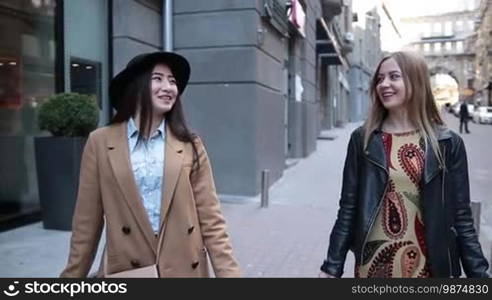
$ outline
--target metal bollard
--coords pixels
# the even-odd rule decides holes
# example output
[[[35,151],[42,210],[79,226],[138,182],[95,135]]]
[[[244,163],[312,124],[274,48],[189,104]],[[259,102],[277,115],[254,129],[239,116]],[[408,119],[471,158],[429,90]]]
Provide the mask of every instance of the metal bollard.
[[[268,169],[264,169],[262,172],[261,181],[261,208],[266,208],[268,207],[269,189],[269,171]]]
[[[478,236],[480,232],[481,208],[481,202],[475,201],[471,201],[471,206],[472,216],[474,224],[476,230]]]
[[[488,261],[489,263],[489,276],[491,276],[492,278],[492,244],[491,242],[490,249],[490,256]]]
[[[492,244],[491,242],[490,249],[490,255],[488,263],[489,261],[489,274],[492,278]]]

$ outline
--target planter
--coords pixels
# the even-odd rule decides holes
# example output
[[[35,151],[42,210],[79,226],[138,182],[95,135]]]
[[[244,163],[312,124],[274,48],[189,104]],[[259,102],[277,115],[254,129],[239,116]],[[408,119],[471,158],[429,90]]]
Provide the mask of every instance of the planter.
[[[81,158],[86,139],[81,137],[35,137],[35,147],[36,165],[38,181],[39,197],[42,213],[43,224],[45,229],[52,229],[70,231],[71,229],[72,219],[76,201],[78,187]]]

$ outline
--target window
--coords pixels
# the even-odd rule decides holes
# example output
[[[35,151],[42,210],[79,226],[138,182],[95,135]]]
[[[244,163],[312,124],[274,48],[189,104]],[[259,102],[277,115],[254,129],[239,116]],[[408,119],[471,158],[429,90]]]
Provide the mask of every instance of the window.
[[[453,34],[452,22],[451,21],[447,21],[446,23],[445,21],[445,27],[444,34],[447,36],[449,36]]]
[[[101,86],[101,63],[93,61],[77,58],[71,57],[70,62],[70,86],[71,84],[70,91],[82,94],[93,95],[97,98],[99,102],[99,106],[101,106],[100,102],[102,97]]]
[[[463,22],[464,21],[460,20],[456,22],[456,31],[460,32],[463,31]]]
[[[456,51],[459,52],[463,52],[463,43],[462,41],[458,41],[456,44]]]
[[[443,34],[442,33],[442,24],[440,23],[434,23],[433,28],[433,33],[437,35]]]
[[[38,186],[36,182],[36,172],[33,137],[41,133],[36,122],[36,117],[40,103],[55,92],[55,67],[54,63],[55,15],[55,1],[48,0],[40,1],[17,1],[0,1],[0,121],[0,200],[0,223],[7,222],[15,217],[30,214],[39,210]]]
[[[452,42],[447,42],[446,41],[445,46],[446,51],[448,51],[448,52],[452,51]]]
[[[31,57],[37,59],[41,58],[41,53],[40,42],[38,37],[30,34],[22,34],[21,39],[22,39],[21,44],[22,42],[22,51],[23,55],[27,57]],[[45,45],[47,45],[47,41],[44,41]]]
[[[430,37],[431,35],[431,24],[427,23],[423,23],[422,26],[422,30],[424,38],[425,37]]]
[[[437,42],[438,43],[434,43],[434,52],[439,53],[441,52],[441,43]]]
[[[425,43],[424,46],[424,52],[426,52],[426,53],[430,51],[430,44],[429,43]]]
[[[65,82],[70,87],[69,91],[86,94],[95,95],[102,111],[101,116],[101,121],[105,123],[110,111],[109,104],[107,100],[107,93],[103,92],[107,90],[108,59],[107,54],[107,22],[106,1],[71,0],[64,2],[65,16],[65,34],[64,47],[65,55],[68,59],[65,68]],[[83,16],[79,12],[86,12]]]

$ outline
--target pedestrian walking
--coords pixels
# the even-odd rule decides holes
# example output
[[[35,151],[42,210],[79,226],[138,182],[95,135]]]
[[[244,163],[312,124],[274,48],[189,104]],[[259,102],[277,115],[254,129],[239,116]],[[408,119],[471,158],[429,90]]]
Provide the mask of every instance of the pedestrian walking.
[[[459,128],[460,134],[461,134],[463,130],[463,125],[465,129],[466,134],[470,133],[469,129],[468,128],[468,122],[470,118],[470,113],[468,109],[468,105],[466,100],[464,100],[460,105],[459,115],[460,117],[460,124]]]
[[[190,74],[190,65],[183,56],[169,52],[155,52],[137,56],[110,82],[110,99],[116,114],[109,125],[98,129],[90,134],[83,154],[77,203],[75,211],[68,264],[62,273],[61,277],[86,277],[92,264],[103,227],[106,228],[106,246],[98,275],[112,277],[209,277],[207,253],[210,259],[216,277],[238,277],[242,273],[233,255],[230,241],[215,189],[210,163],[202,140],[188,130],[182,111],[181,96],[188,82]]]
[[[331,233],[327,256],[321,267],[320,277],[341,277],[347,253],[350,249],[355,255],[355,277],[459,277],[461,273],[460,263],[468,277],[487,277],[488,264],[482,252],[474,226],[471,212],[466,150],[463,142],[459,135],[446,128],[440,116],[432,94],[428,69],[423,58],[411,52],[395,52],[381,60],[371,82],[372,108],[364,125],[353,132],[350,139],[343,174],[343,183],[338,216]]]

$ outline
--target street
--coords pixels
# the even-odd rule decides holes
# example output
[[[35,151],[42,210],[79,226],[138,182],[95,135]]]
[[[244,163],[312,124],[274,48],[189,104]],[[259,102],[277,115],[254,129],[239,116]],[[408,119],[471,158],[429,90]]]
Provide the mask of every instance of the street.
[[[492,161],[492,156],[489,154],[492,147],[492,125],[482,124],[477,124],[470,122],[468,124],[471,134],[461,134],[466,147],[468,157],[470,186],[471,200],[481,202],[481,214],[480,235],[483,249],[486,256],[489,260],[492,256]],[[445,121],[452,130],[459,133],[459,119],[451,114],[444,114]]]
[[[468,124],[471,133],[461,135],[465,143],[468,156],[471,196],[472,201],[482,201],[482,222],[486,221],[484,225],[492,226],[492,210],[491,212],[492,201],[491,197],[492,193],[492,157],[489,151],[492,147],[492,125],[482,124],[477,124],[470,122]],[[450,128],[456,132],[459,132],[459,119],[451,114],[444,114],[445,120]]]

